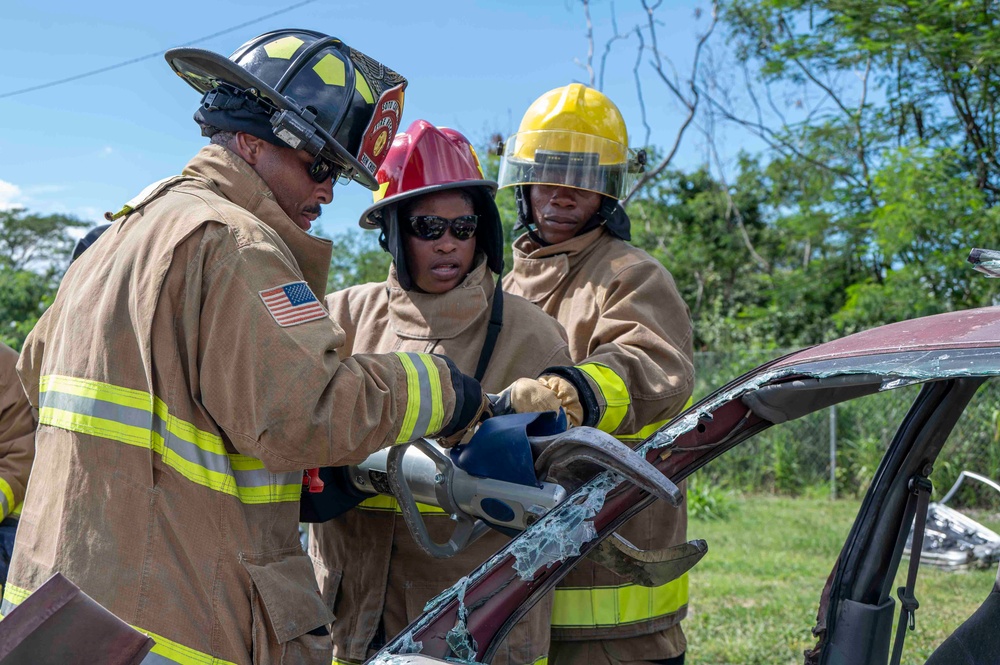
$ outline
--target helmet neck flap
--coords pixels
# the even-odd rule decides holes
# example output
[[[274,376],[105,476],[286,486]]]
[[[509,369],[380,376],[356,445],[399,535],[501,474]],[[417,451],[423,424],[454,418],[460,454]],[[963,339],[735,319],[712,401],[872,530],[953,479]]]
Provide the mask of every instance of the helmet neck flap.
[[[472,196],[474,204],[474,211],[481,218],[475,234],[477,252],[485,255],[488,268],[498,277],[503,274],[503,235],[500,217],[491,192],[487,187],[462,187],[464,192]],[[379,223],[380,232],[379,241],[382,248],[390,254],[395,265],[397,280],[403,289],[409,291],[416,286],[409,271],[406,259],[404,232],[400,224],[406,221],[398,219],[400,208],[406,201],[402,199],[385,206],[380,210]]]
[[[498,278],[503,272],[503,234],[500,216],[494,199],[497,183],[484,178],[481,165],[474,149],[466,137],[456,130],[436,126],[418,118],[403,132],[397,134],[376,175],[379,186],[372,206],[362,213],[359,224],[362,228],[381,229],[380,244],[393,256],[400,285],[408,291],[415,286],[407,266],[403,236],[407,232],[401,227],[408,221],[400,219],[400,209],[420,197],[446,191],[461,191],[472,198],[474,212],[480,219],[475,235],[477,251],[485,254],[488,267]]]

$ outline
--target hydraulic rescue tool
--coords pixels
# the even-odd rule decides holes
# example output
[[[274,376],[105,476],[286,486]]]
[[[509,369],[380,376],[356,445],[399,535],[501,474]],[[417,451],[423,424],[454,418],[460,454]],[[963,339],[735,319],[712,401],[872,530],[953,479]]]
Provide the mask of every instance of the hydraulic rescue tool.
[[[609,470],[656,497],[678,505],[684,497],[677,487],[642,456],[606,433],[587,427],[567,429],[563,412],[500,415],[484,422],[469,443],[447,450],[427,438],[379,451],[358,465],[319,470],[325,487],[321,492],[303,492],[303,521],[327,521],[374,494],[393,496],[416,543],[430,555],[441,559],[455,555],[491,528],[512,536],[533,524],[599,471]],[[645,553],[618,537],[594,557],[599,563],[648,585],[653,585],[690,561],[692,566],[706,551],[702,540],[687,544],[683,550]],[[417,502],[444,509],[456,524],[447,543],[435,542],[430,536]]]

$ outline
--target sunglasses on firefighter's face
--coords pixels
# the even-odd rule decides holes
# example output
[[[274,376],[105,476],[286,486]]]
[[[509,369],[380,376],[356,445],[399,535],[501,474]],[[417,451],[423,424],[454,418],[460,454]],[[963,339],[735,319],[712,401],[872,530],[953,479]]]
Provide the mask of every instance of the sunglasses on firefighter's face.
[[[325,157],[317,154],[311,164],[306,167],[308,173],[312,180],[318,183],[324,183],[327,179],[331,178],[340,183],[346,176],[344,169]]]
[[[474,237],[478,222],[478,214],[469,214],[450,219],[434,215],[413,216],[409,218],[410,226],[414,235],[423,240],[436,240],[442,237],[446,230],[450,228],[454,239],[464,241]]]

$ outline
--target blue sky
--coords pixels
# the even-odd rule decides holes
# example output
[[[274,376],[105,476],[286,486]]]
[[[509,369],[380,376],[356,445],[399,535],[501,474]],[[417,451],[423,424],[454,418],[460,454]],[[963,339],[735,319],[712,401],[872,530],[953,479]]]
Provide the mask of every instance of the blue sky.
[[[0,206],[21,205],[34,211],[72,213],[97,223],[105,210],[116,209],[150,182],[176,173],[205,142],[191,116],[199,100],[197,94],[173,74],[160,56],[124,68],[42,90],[4,97],[7,93],[111,65],[207,36],[295,4],[296,0],[278,3],[252,0],[214,2],[174,0],[168,3],[35,1],[5,0],[0,7],[0,192]],[[317,0],[305,6],[196,45],[227,55],[248,38],[271,29],[300,26],[329,33],[391,66],[409,79],[402,126],[418,118],[458,129],[479,145],[493,132],[513,132],[526,106],[544,91],[574,81],[587,82],[588,74],[575,60],[586,59],[585,19],[580,3],[570,0],[383,1]],[[708,3],[696,0],[664,0],[659,31],[661,46],[684,76],[697,34],[707,27],[707,18],[694,15]],[[604,90],[622,108],[636,144],[643,133],[632,74],[635,41],[618,43],[607,61]],[[320,223],[328,233],[354,227],[362,210],[371,202],[370,193],[358,185],[335,188],[335,201],[325,209]],[[647,112],[654,127],[652,143],[672,141],[683,114],[662,86],[651,82],[645,88]],[[609,0],[592,0],[597,62],[611,33]],[[645,19],[638,0],[615,2],[618,25],[623,30]],[[697,132],[689,132],[676,164],[690,167],[705,160]]]

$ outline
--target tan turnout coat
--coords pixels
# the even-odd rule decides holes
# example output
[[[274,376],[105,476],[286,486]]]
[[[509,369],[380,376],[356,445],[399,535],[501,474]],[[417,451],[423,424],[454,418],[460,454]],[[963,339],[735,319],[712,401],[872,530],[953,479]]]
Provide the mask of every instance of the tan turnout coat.
[[[324,599],[333,602],[337,618],[332,627],[336,661],[363,662],[380,621],[384,621],[385,635],[390,639],[423,612],[424,603],[463,577],[509,541],[505,536],[491,531],[456,557],[442,560],[429,557],[415,544],[393,500],[374,500],[334,520],[312,527],[310,547]],[[474,374],[486,333],[496,280],[479,254],[477,265],[461,284],[445,294],[428,294],[401,289],[392,270],[387,282],[362,285],[327,296],[331,316],[343,324],[347,336],[343,352],[366,353],[405,350],[446,354],[463,373]],[[564,331],[557,322],[523,299],[505,293],[502,328],[482,384],[486,392],[498,392],[520,377],[536,377],[549,366],[571,364]],[[547,655],[551,595],[537,605],[514,627],[492,663],[531,664]],[[425,515],[431,536],[438,542],[446,541],[454,523],[441,512]]]
[[[34,455],[34,440],[35,424],[30,406],[15,369],[18,358],[17,352],[0,342],[0,520],[18,516],[25,493]]]
[[[132,211],[111,227],[68,271],[56,299],[27,340],[18,368],[32,405],[40,411],[35,477],[26,499],[3,609],[4,614],[58,570],[123,620],[154,636],[156,663],[329,664],[332,649],[325,627],[334,617],[319,595],[310,561],[299,545],[297,524],[303,468],[356,462],[396,439],[408,405],[405,359],[397,355],[338,357],[346,336],[320,306],[318,319],[306,312],[303,321],[280,326],[278,310],[265,306],[263,292],[304,281],[322,303],[331,250],[329,242],[302,232],[280,208],[265,184],[241,158],[221,146],[208,145],[187,166],[181,177],[158,184],[125,207]],[[445,424],[451,418],[455,399],[446,364],[434,358],[438,378]]]
[[[644,427],[649,431],[681,411],[694,389],[692,330],[688,310],[667,270],[648,254],[599,228],[554,246],[540,247],[525,233],[514,243],[514,268],[504,279],[505,288],[535,303],[561,323],[567,331],[571,354],[577,366],[598,363],[614,372],[603,385],[592,380],[595,371],[588,374],[602,408],[600,428],[630,442],[639,438]],[[633,637],[668,630],[666,653],[662,647],[662,636],[649,637],[659,643],[657,658],[673,657],[685,649],[679,622],[686,613],[686,587],[683,596],[685,603],[674,611],[660,613],[651,605],[644,620],[613,619],[616,612],[627,614],[630,610],[616,605],[629,586],[627,581],[586,559],[569,574],[557,591],[552,640],[588,640]],[[663,548],[686,540],[686,511],[658,501],[623,526],[618,532],[641,549]],[[623,660],[640,660],[649,657],[641,645],[634,652],[621,655]],[[616,393],[616,383],[623,383],[628,396]],[[617,406],[617,413],[608,407],[609,396]]]

